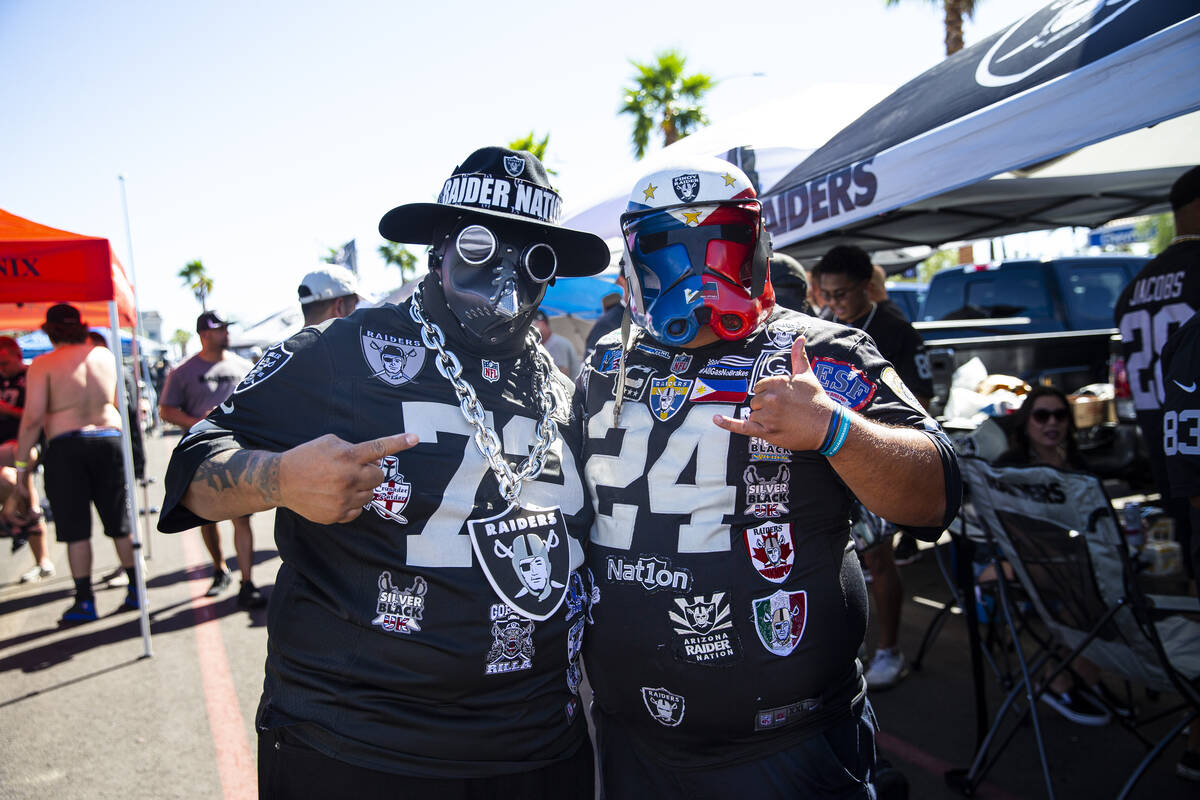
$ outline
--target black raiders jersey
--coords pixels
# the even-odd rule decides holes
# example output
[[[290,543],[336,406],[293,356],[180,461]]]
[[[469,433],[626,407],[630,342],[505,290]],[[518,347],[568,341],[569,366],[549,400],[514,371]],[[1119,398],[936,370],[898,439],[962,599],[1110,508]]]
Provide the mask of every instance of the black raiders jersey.
[[[1164,392],[1162,411],[1161,443],[1171,496],[1178,498],[1187,498],[1200,495],[1200,393],[1197,389],[1200,375],[1200,314],[1194,314],[1167,342],[1162,351],[1162,369]]]
[[[284,508],[276,509],[275,538],[282,561],[270,605],[268,654],[259,728],[287,726],[306,744],[347,763],[410,776],[446,778],[524,772],[570,756],[587,741],[578,689],[587,590],[583,546],[590,517],[579,470],[579,425],[571,419],[573,384],[552,368],[549,392],[558,399],[558,435],[539,478],[526,481],[519,499],[526,512],[510,515],[449,381],[436,369],[437,352],[426,347],[406,304],[367,309],[298,334],[270,349],[223,404],[188,433],[171,457],[160,530],[173,533],[203,522],[180,503],[195,470],[208,457],[235,446],[280,452],[329,432],[354,443],[404,431],[418,434],[419,445],[382,460],[384,478],[364,512],[350,524],[317,525]],[[530,351],[498,361],[458,352],[464,379],[474,389],[511,465],[530,454],[539,415]],[[518,614],[503,597],[528,606],[545,620]]]
[[[892,303],[891,308],[877,303],[865,318],[852,324],[868,333],[882,356],[893,365],[908,388],[918,397],[927,399],[933,397],[932,374],[923,339],[903,315],[898,306]]]
[[[26,372],[23,368],[19,373],[11,377],[0,376],[0,399],[15,407],[23,409],[25,402],[26,380]],[[17,439],[20,425],[20,417],[0,413],[0,442],[5,442]]]
[[[1143,267],[1117,299],[1113,319],[1120,332],[1127,376],[1138,420],[1148,447],[1156,482],[1163,491],[1167,486],[1160,435],[1164,394],[1161,353],[1169,337],[1200,308],[1200,242],[1187,241],[1172,245]]]
[[[845,717],[864,689],[855,655],[865,632],[867,612],[865,586],[848,532],[852,496],[825,458],[814,452],[794,452],[716,427],[713,414],[744,418],[757,380],[791,373],[791,347],[796,335],[805,334],[812,368],[829,395],[873,420],[925,430],[937,444],[945,466],[948,520],[956,513],[959,488],[957,465],[948,441],[862,331],[779,308],[750,338],[691,349],[671,349],[640,335],[628,351],[619,428],[613,425],[621,347],[618,332],[602,338],[580,379],[586,405],[584,472],[596,511],[587,560],[599,590],[585,644],[585,663],[596,701],[662,762],[685,768],[762,757]],[[926,539],[941,533],[940,528],[916,531]]]

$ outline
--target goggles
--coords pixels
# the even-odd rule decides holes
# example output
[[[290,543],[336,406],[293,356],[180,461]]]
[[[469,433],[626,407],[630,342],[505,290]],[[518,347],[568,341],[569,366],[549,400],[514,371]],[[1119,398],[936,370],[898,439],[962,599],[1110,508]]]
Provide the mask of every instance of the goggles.
[[[476,266],[483,266],[494,259],[500,247],[500,240],[494,232],[483,225],[475,224],[462,228],[455,240],[455,247],[458,255],[466,263]],[[526,245],[522,251],[519,260],[528,277],[535,282],[541,284],[547,283],[555,277],[557,269],[557,258],[555,250],[547,243],[539,241]]]

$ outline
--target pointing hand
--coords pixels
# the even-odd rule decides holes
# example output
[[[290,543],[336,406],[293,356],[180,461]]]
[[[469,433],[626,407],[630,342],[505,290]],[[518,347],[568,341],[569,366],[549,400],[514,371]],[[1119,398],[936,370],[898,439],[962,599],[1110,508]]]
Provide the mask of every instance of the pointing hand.
[[[384,457],[409,449],[418,443],[418,436],[410,433],[401,433],[352,444],[332,434],[327,434],[285,452],[280,458],[278,476],[281,505],[310,520],[322,524],[347,523],[358,517],[364,506],[373,499],[373,491],[384,479],[384,473],[377,463]]]

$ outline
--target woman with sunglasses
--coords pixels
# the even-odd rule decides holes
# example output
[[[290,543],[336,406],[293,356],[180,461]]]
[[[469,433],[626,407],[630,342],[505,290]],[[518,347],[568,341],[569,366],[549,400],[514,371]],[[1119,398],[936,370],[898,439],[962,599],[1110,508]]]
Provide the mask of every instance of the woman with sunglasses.
[[[1011,448],[996,460],[996,466],[1045,465],[1065,470],[1088,471],[1075,439],[1076,430],[1068,397],[1060,390],[1050,386],[1040,386],[1033,389],[1013,416],[1010,437]],[[1072,670],[1087,683],[1088,689],[1082,692],[1069,672],[1062,672],[1052,680],[1047,691],[1040,696],[1044,702],[1070,721],[1083,725],[1100,726],[1107,724],[1111,718],[1106,705],[1122,716],[1131,715],[1128,704],[1100,681],[1099,668],[1084,656],[1078,656],[1071,664]],[[987,580],[982,573],[980,579]]]

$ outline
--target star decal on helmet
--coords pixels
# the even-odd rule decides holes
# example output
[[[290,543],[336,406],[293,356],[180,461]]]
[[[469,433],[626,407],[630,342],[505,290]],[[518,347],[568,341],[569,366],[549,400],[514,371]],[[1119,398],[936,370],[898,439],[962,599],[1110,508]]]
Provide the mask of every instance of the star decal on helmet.
[[[736,178],[727,172],[721,176],[725,182],[725,186],[730,186],[735,184]]]
[[[700,211],[695,211],[693,212],[683,212],[682,215],[686,224],[690,226],[699,226]]]
[[[657,188],[651,181],[643,191],[644,197],[645,200],[654,199]]]

